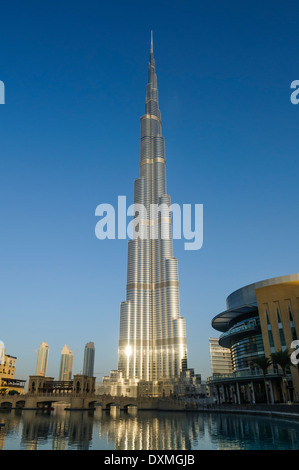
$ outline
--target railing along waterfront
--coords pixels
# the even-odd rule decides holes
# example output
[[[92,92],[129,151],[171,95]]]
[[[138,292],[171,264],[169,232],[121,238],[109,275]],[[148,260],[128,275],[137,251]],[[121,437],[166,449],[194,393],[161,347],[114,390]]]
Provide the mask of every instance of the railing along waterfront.
[[[54,397],[71,396],[75,396],[75,395],[71,390],[69,391],[51,392],[37,392],[39,393],[33,392],[28,392],[27,391],[26,396],[31,397]]]
[[[264,376],[263,371],[259,370],[245,370],[243,371],[239,371],[229,374],[221,374],[213,376],[207,378],[207,383],[218,382],[222,380],[229,380],[241,378],[263,378]],[[282,372],[273,370],[267,371],[266,378],[270,377],[281,377],[283,376]]]

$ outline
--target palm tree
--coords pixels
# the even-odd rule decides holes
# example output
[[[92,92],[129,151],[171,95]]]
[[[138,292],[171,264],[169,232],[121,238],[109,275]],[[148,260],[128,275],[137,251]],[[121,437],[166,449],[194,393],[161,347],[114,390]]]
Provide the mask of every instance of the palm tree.
[[[292,353],[287,349],[285,350],[280,350],[276,352],[271,354],[272,361],[280,366],[282,370],[283,375],[284,393],[284,397],[285,395],[287,397],[287,401],[290,401],[290,396],[289,391],[286,386],[287,378],[286,374],[286,370],[288,366],[293,366],[293,365],[290,358]]]
[[[266,381],[266,374],[267,370],[270,366],[272,363],[271,359],[268,358],[264,356],[262,356],[257,358],[253,361],[253,365],[255,365],[263,371],[264,383],[266,395],[266,399],[268,405],[269,402],[269,399],[267,386]]]

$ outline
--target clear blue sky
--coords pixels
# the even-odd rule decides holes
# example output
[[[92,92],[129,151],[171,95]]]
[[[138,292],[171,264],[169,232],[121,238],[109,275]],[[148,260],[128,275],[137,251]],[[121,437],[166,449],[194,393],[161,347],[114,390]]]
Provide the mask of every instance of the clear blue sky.
[[[181,314],[186,317],[189,365],[205,377],[210,374],[209,337],[218,335],[211,327],[211,319],[224,309],[226,296],[243,285],[271,277],[299,272],[298,233],[298,177],[299,107],[290,103],[290,83],[299,78],[298,40],[299,6],[295,1],[218,0],[84,1],[18,0],[1,4],[0,55],[0,78],[6,85],[6,104],[0,106],[0,211],[1,215],[0,248],[0,339],[5,342],[7,353],[18,357],[16,377],[26,378],[35,371],[37,350],[41,341],[49,342],[48,375],[58,376],[61,349],[66,344],[75,352],[74,373],[82,370],[84,344],[90,340],[95,342],[97,378],[117,367],[117,355],[120,301],[125,300],[127,241],[99,241],[95,236],[95,207],[102,202],[115,204],[119,195],[126,195],[129,203],[133,203],[133,180],[139,176],[139,118],[144,112],[150,32],[153,28],[163,130],[166,141],[168,192],[175,203],[204,203],[204,245],[200,251],[183,251],[183,241],[175,241],[174,250],[179,262]]]

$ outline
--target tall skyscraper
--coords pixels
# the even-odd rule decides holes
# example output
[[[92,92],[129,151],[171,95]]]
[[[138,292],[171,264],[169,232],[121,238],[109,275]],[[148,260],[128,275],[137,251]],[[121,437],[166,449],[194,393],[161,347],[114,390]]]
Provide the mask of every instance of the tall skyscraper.
[[[41,342],[38,354],[37,360],[36,373],[35,375],[40,376],[45,376],[46,374],[47,364],[48,360],[49,348],[48,344],[44,342]]]
[[[135,180],[134,193],[134,206],[139,211],[138,220],[139,235],[128,242],[127,291],[126,301],[121,303],[118,361],[118,371],[122,373],[122,378],[154,382],[160,380],[178,378],[187,367],[187,354],[185,320],[180,314],[178,269],[177,260],[173,255],[172,222],[170,209],[171,201],[166,189],[166,170],[164,138],[161,129],[161,115],[158,102],[157,77],[155,71],[155,61],[153,53],[153,37],[151,43],[145,111],[141,119],[140,177]]]
[[[95,350],[94,343],[92,342],[88,342],[85,346],[84,356],[83,367],[83,375],[86,375],[92,377],[94,373],[94,366]]]
[[[67,345],[65,345],[62,350],[61,355],[60,369],[59,376],[59,381],[68,381],[72,379],[72,374],[73,356],[72,352]]]

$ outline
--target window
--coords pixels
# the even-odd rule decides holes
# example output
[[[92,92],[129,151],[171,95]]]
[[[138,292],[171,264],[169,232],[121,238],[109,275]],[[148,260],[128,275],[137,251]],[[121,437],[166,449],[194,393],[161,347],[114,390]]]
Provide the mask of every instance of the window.
[[[282,350],[286,348],[286,342],[283,328],[279,311],[278,306],[277,308],[277,315],[279,331],[280,339]]]
[[[272,352],[273,347],[275,351],[274,342],[273,335],[271,330],[268,331],[269,340],[271,351]]]
[[[292,314],[290,306],[288,306],[289,316],[290,321],[291,331],[292,340],[296,340],[298,339],[297,336],[296,329],[294,323]]]
[[[274,340],[273,337],[271,324],[269,319],[268,310],[266,309],[267,326],[268,330],[268,335],[270,347],[271,353],[275,352]]]
[[[278,306],[277,309],[277,313],[278,323],[281,324],[282,324],[279,311]]]

